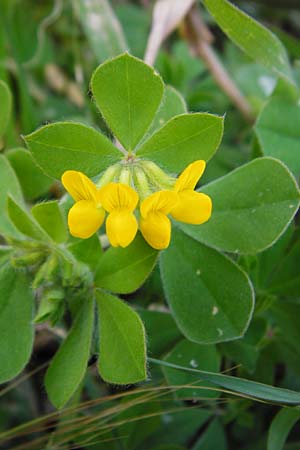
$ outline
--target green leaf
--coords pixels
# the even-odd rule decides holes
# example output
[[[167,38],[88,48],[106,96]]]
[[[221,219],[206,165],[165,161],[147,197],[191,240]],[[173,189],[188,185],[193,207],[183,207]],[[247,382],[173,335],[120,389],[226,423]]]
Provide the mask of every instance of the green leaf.
[[[7,264],[1,267],[0,272],[0,333],[1,337],[0,356],[0,383],[7,381],[20,373],[30,358],[33,344],[34,331],[32,323],[34,300],[29,281],[24,273],[16,271]]]
[[[272,70],[276,75],[284,79],[295,86],[286,50],[280,41],[273,33],[232,4],[226,0],[204,0],[204,3],[208,10],[227,36],[250,57],[267,68]]]
[[[259,399],[276,403],[291,405],[300,405],[300,393],[295,391],[271,386],[261,383],[233,376],[214,373],[188,367],[181,366],[180,364],[175,364],[152,358],[148,358],[149,362],[163,366],[172,368],[177,370],[181,370],[200,375],[199,378],[231,391],[234,393],[238,393],[254,399]]]
[[[163,283],[167,299],[177,324],[184,335],[191,341],[205,344],[209,344],[231,340],[243,336],[247,328],[252,314],[254,303],[252,286],[246,274],[232,261],[222,254],[195,241],[175,228],[173,232],[171,246],[161,254],[161,270]],[[222,283],[215,281],[222,279]]]
[[[99,261],[102,256],[102,249],[98,235],[94,233],[94,235],[87,239],[78,239],[74,242],[68,246],[68,250],[80,261],[86,264],[90,267],[92,271],[96,271],[97,266],[98,268]]]
[[[0,234],[7,234],[15,236],[17,232],[15,228],[12,224],[8,217],[6,208],[7,204],[7,195],[11,195],[20,202],[24,201],[23,200],[21,189],[17,178],[14,171],[6,157],[4,155],[0,155],[0,193],[1,191],[0,200]]]
[[[300,154],[299,150],[300,128],[300,107],[296,103],[290,102],[285,99],[275,98],[271,98],[262,111],[256,123],[256,133],[264,155],[274,157],[283,161],[297,177],[300,175]]]
[[[168,353],[164,359],[165,361],[173,363],[179,363],[185,366],[189,366],[213,372],[218,372],[220,364],[220,357],[216,350],[215,346],[201,345],[186,340],[182,340]],[[177,386],[190,385],[190,387],[176,390],[176,397],[182,399],[186,399],[217,398],[219,395],[214,386],[206,382],[203,384],[202,380],[199,381],[199,376],[187,372],[179,371],[175,371],[168,367],[164,367],[163,371],[169,385],[172,386]],[[212,386],[211,390],[203,388]]]
[[[36,240],[50,242],[50,237],[30,215],[17,203],[9,196],[7,202],[8,213],[11,220],[17,229],[23,234]]]
[[[91,88],[96,103],[109,127],[124,147],[128,150],[133,150],[144,135],[149,127],[160,104],[163,94],[164,86],[160,77],[155,73],[154,69],[142,62],[126,53],[99,66],[94,73],[91,80]]]
[[[48,202],[40,203],[33,206],[31,211],[33,216],[38,223],[55,242],[60,243],[67,241],[68,235],[66,225],[63,217],[62,212],[57,201],[50,201]]]
[[[107,382],[117,384],[132,384],[146,379],[146,351],[144,327],[137,313],[124,302],[114,296],[98,290],[96,293],[99,315],[100,355],[98,369],[103,379]]]
[[[187,165],[196,160],[201,159],[208,161],[216,151],[220,143],[223,132],[223,118],[211,114],[203,113],[194,113],[192,114],[183,114],[175,117],[170,120],[146,141],[142,145],[136,153],[140,156],[152,160],[172,172],[179,172]]]
[[[16,148],[8,151],[6,155],[12,166],[17,176],[22,188],[24,195],[28,200],[32,200],[43,195],[47,193],[50,187],[53,183],[53,180],[46,176],[36,164],[30,152],[22,148]]]
[[[126,248],[112,247],[104,253],[100,260],[95,276],[95,284],[96,286],[110,291],[114,293],[127,294],[137,290],[143,283],[153,269],[157,258],[158,252],[148,245],[139,233],[132,244]]]
[[[79,0],[78,2],[74,1],[74,5],[78,10],[79,18],[90,45],[98,62],[101,62],[111,57],[116,56],[125,51],[128,47],[122,28],[108,0],[103,0],[100,2],[97,0],[91,0],[87,2],[84,0]]]
[[[94,303],[92,299],[88,298],[83,300],[82,306],[77,315],[74,323],[67,337],[55,355],[47,371],[45,380],[46,390],[51,401],[56,408],[60,408],[64,406],[74,393],[84,377],[87,367],[90,351],[93,328],[94,310]]]
[[[171,86],[166,86],[164,92],[164,96],[161,103],[160,107],[156,114],[149,130],[147,134],[151,135],[157,130],[162,127],[165,123],[175,116],[186,113],[187,109],[185,101],[181,94],[175,89]]]
[[[287,168],[278,160],[266,157],[256,159],[233,171],[227,175],[205,186],[201,191],[207,194],[212,198],[213,206],[212,216],[208,222],[200,226],[188,225],[179,225],[187,234],[200,241],[210,246],[221,250],[230,252],[254,254],[272,245],[283,233],[293,218],[298,209],[299,203],[299,191],[295,180]]]
[[[7,85],[4,81],[0,80],[0,106],[1,104],[0,113],[0,138],[3,136],[6,130],[9,121],[12,105],[12,98],[11,93]]]
[[[49,124],[26,136],[25,140],[35,160],[45,173],[50,176],[59,179],[65,170],[76,170],[84,172],[86,175],[91,177],[98,174],[110,165],[121,159],[122,155],[104,135],[100,133],[95,129],[79,123],[67,122],[61,122],[59,123]]]
[[[299,409],[289,408],[282,408],[276,415],[272,422],[268,435],[267,450],[282,450],[287,438],[290,431],[295,424],[300,418],[300,413]]]

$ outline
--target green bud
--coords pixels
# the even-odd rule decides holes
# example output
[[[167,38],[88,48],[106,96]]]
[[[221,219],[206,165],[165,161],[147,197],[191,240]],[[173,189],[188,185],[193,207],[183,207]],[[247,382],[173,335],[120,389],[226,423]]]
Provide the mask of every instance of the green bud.
[[[44,260],[45,256],[46,255],[42,252],[31,252],[26,254],[26,253],[19,256],[15,255],[12,256],[11,261],[13,266],[18,267],[32,266],[36,265],[40,263]]]
[[[136,166],[134,168],[134,181],[136,189],[138,192],[141,201],[142,200],[143,200],[150,195],[151,195],[151,191],[149,185],[148,180],[144,172],[140,167]]]
[[[116,164],[114,165],[109,167],[104,173],[96,184],[98,188],[100,188],[107,184],[111,182],[116,178],[117,178],[120,172],[121,168],[120,164]]]
[[[37,289],[40,286],[46,281],[47,282],[52,281],[55,275],[55,271],[56,273],[58,269],[58,259],[56,255],[53,254],[49,256],[49,258],[44,262],[46,263],[42,264],[36,273],[34,280],[32,284],[33,289]]]
[[[54,316],[56,316],[58,311],[60,311],[63,298],[64,298],[64,291],[60,289],[51,288],[44,291],[39,304],[38,311],[34,319],[34,323],[41,323],[51,319],[52,320]]]
[[[119,178],[119,182],[130,186],[131,184],[132,178],[132,174],[131,169],[125,166],[125,167],[122,168],[121,171]]]
[[[41,242],[33,241],[35,240],[24,239],[20,239],[12,237],[8,237],[7,240],[7,241],[11,246],[19,249],[30,250],[34,250],[41,249],[45,247]]]
[[[142,167],[153,184],[155,184],[161,189],[173,189],[173,188],[175,184],[175,179],[164,172],[161,168],[151,161],[141,161],[141,163]]]

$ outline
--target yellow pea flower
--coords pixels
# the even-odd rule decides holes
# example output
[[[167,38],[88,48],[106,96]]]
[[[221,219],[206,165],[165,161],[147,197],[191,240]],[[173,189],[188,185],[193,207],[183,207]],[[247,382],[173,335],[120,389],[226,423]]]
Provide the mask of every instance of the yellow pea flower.
[[[106,221],[106,232],[111,245],[115,247],[119,246],[124,247],[128,246],[134,239],[136,235],[138,227],[137,220],[133,213],[133,212],[137,205],[139,197],[135,190],[133,190],[130,186],[120,183],[110,183],[99,189],[99,198],[104,208],[109,214],[109,215]]]
[[[210,218],[212,210],[212,201],[208,195],[194,191],[195,188],[198,181],[204,172],[206,164],[204,160],[199,160],[190,164],[181,174],[176,181],[174,189],[178,196],[178,202],[171,212],[172,217],[178,221],[184,222],[190,224],[201,224],[205,222]]]
[[[105,217],[105,212],[101,205],[99,198],[99,192],[93,182],[85,175],[82,172],[70,170],[63,173],[61,181],[65,188],[76,202],[69,211],[68,216],[68,225],[72,236],[86,239],[93,235],[101,226]]]
[[[162,190],[152,194],[143,201],[140,208],[141,215],[140,224],[140,229],[143,236],[150,246],[158,250],[164,249],[169,246],[171,235],[171,222],[167,216],[177,203],[177,196],[175,192],[167,190]]]

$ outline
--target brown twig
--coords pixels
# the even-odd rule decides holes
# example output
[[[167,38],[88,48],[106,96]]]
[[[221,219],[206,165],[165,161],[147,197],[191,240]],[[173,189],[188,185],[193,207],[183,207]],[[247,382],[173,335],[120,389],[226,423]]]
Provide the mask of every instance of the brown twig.
[[[193,6],[187,15],[185,21],[184,34],[190,46],[196,55],[203,60],[215,81],[219,86],[231,100],[233,104],[237,107],[247,121],[253,124],[254,116],[250,105],[231,78],[230,76],[216,54],[211,45],[213,38],[212,34],[200,16],[199,7]]]

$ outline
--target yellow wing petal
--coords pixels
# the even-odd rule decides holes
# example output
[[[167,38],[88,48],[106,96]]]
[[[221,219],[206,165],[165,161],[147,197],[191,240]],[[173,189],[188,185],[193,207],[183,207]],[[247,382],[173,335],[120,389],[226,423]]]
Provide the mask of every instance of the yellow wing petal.
[[[85,175],[82,172],[70,170],[65,172],[64,173],[61,179],[62,183],[65,188],[75,201],[86,200],[93,200],[95,203],[97,200],[97,189],[94,183]]]
[[[185,190],[194,190],[198,181],[202,175],[205,169],[206,165],[205,160],[197,160],[186,167],[176,181],[174,191],[179,192]]]
[[[178,198],[177,194],[175,192],[167,190],[164,190],[153,193],[143,201],[140,209],[142,217],[146,218],[149,213],[159,212],[165,215],[170,213],[170,212],[175,206],[177,204]]]
[[[106,230],[107,236],[112,246],[117,247],[117,246],[126,247],[133,241],[135,237],[137,232],[138,226],[136,218],[132,212],[124,211],[115,211],[110,213],[106,221]]]
[[[69,212],[68,217],[68,224],[71,234],[75,237],[84,238],[82,239],[88,238],[94,234],[98,230],[102,224],[105,216],[105,212],[103,208],[96,208],[94,201],[86,200],[80,200],[73,205]]]
[[[171,236],[171,222],[165,214],[159,213],[152,213],[148,214],[146,218],[141,217],[140,222],[140,229],[143,236],[150,246],[158,250],[166,249],[169,245]]]
[[[138,195],[134,189],[127,185],[120,183],[109,183],[98,191],[98,198],[106,211],[111,212],[121,209],[129,211],[133,211],[136,207],[138,202]]]
[[[192,190],[187,190],[178,193],[179,201],[177,205],[171,212],[172,217],[178,221],[191,224],[201,224],[205,222],[210,218],[212,210],[212,202],[210,197],[205,194],[196,192]]]

